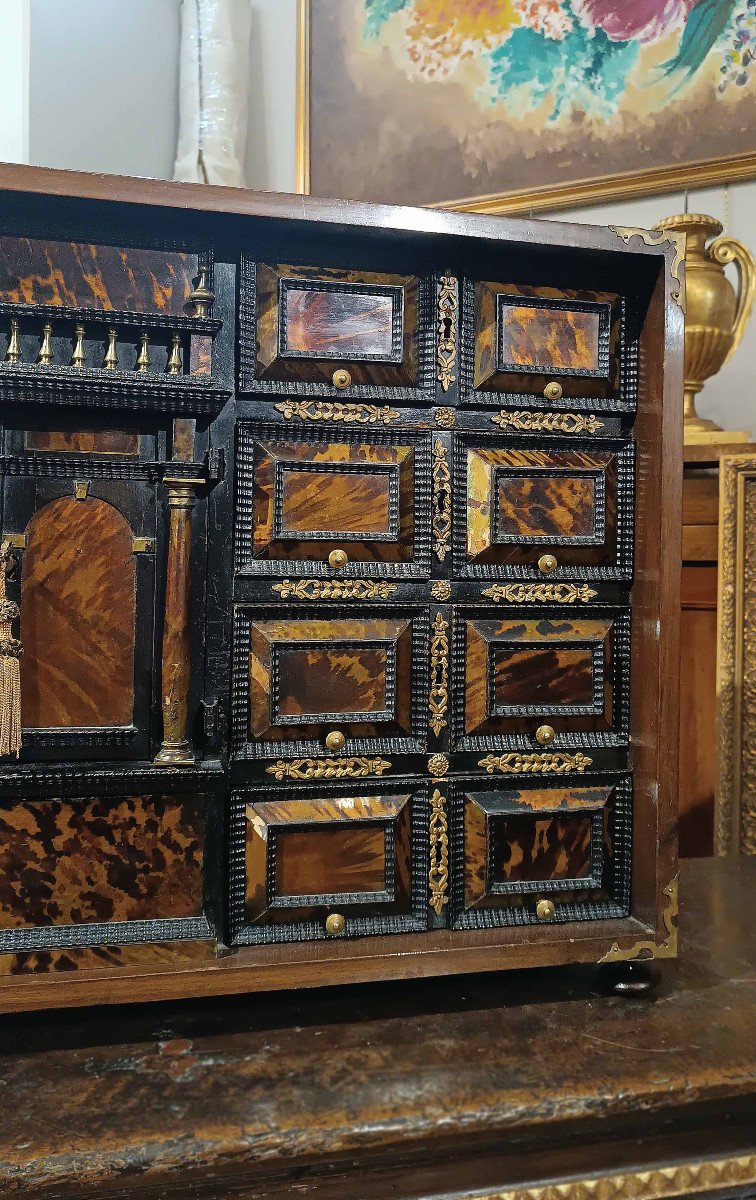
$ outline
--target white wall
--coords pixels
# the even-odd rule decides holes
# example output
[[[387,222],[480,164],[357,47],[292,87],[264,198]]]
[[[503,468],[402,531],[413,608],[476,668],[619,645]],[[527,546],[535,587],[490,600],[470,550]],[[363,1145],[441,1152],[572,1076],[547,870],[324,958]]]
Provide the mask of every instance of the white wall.
[[[30,160],[38,164],[116,173],[170,177],[177,129],[176,103],[180,0],[44,0],[31,0],[31,49]],[[247,163],[248,185],[262,189],[292,191],[295,185],[296,0],[250,0],[253,11],[251,58],[251,102]],[[733,360],[705,386],[698,410],[729,429],[748,429],[756,440],[756,321],[754,317]],[[684,197],[678,194],[555,214],[562,220],[650,227],[664,216],[683,211]],[[756,182],[731,188],[729,232],[756,249]],[[689,210],[706,212],[725,220],[725,189],[690,193]],[[27,0],[2,0],[2,6],[21,4]]]
[[[179,0],[31,0],[30,109],[30,161],[34,164],[87,171],[170,178],[176,145],[179,20]]]
[[[29,155],[29,0],[2,0],[2,31],[0,35],[0,161],[26,163]]]

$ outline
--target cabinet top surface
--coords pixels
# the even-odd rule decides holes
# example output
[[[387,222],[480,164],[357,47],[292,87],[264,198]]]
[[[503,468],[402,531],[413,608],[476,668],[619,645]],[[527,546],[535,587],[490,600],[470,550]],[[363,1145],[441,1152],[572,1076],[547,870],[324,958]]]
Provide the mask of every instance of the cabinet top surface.
[[[653,234],[651,243],[633,236],[628,244],[613,228],[530,218],[526,219],[383,205],[281,193],[252,191],[236,188],[151,179],[68,171],[0,162],[0,193],[17,193],[65,199],[177,208],[209,214],[263,217],[386,230],[412,234],[441,235],[510,242],[536,246],[551,244],[565,248],[600,250],[643,255],[672,255],[675,251],[675,235]]]
[[[0,1068],[4,1113],[0,1131],[0,1191],[50,1186],[102,1186],[136,1172],[146,1181],[166,1170],[217,1170],[228,1164],[286,1163],[356,1154],[392,1157],[404,1146],[438,1147],[474,1136],[493,1145],[508,1132],[556,1140],[582,1120],[630,1122],[650,1113],[671,1118],[710,1101],[729,1111],[752,1100],[756,1085],[756,945],[747,899],[756,882],[756,859],[683,861],[681,872],[681,958],[664,964],[662,988],[655,1002],[596,995],[592,971],[579,968],[343,988],[292,994],[5,1018],[0,1036]]]

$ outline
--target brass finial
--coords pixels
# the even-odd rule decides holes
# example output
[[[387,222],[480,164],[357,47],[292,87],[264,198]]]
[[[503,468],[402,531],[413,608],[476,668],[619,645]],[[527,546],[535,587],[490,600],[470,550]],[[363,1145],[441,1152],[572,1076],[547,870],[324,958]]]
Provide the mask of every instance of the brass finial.
[[[149,336],[145,331],[141,336],[141,348],[137,359],[136,366],[137,371],[141,373],[148,372],[151,362],[148,345],[149,345]]]
[[[84,346],[85,327],[81,324],[76,324],[75,331],[76,340],[72,357],[71,363],[74,367],[81,368],[85,365],[86,357]]]
[[[17,363],[21,360],[21,355],[19,337],[19,323],[17,318],[11,318],[11,331],[6,356],[6,361],[10,363]]]
[[[52,335],[52,324],[46,323],[43,328],[43,335],[38,358],[39,365],[50,365],[53,360]]]
[[[167,370],[168,374],[173,376],[180,375],[182,371],[182,364],[180,348],[181,340],[179,335],[174,335],[172,341],[172,350],[167,365]]]
[[[117,351],[117,331],[111,328],[108,332],[108,343],[103,365],[105,369],[112,370],[117,369],[119,362]]]
[[[193,291],[189,294],[188,302],[194,305],[194,316],[200,318],[206,318],[209,314],[209,308],[215,298],[213,292],[208,288],[207,281],[207,267],[199,267],[198,281]]]

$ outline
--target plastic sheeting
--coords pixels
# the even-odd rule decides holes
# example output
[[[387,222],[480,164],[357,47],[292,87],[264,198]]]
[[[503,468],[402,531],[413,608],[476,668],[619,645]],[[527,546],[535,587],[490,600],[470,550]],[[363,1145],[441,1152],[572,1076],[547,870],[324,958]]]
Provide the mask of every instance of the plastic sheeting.
[[[234,186],[245,186],[244,163],[248,120],[251,14],[250,0],[182,0],[179,99],[179,132],[174,178],[178,180]]]

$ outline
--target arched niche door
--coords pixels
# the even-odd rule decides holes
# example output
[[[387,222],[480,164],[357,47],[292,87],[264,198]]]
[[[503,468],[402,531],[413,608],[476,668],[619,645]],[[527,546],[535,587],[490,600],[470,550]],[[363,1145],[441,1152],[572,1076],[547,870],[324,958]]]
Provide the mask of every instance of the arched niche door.
[[[25,492],[34,510],[25,524],[20,582],[20,632],[24,650],[21,662],[21,702],[24,757],[121,758],[148,757],[149,745],[150,679],[153,649],[153,599],[154,553],[138,553],[133,524],[140,524],[138,516],[133,523],[123,514],[133,507],[129,486],[97,482],[76,497],[71,481],[36,481],[38,487],[31,489],[23,487],[12,506],[20,516]]]

